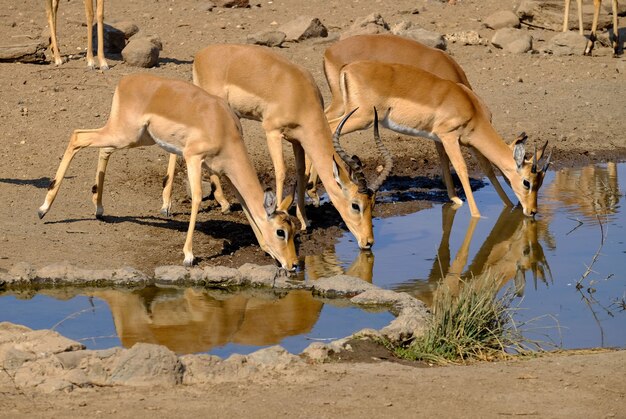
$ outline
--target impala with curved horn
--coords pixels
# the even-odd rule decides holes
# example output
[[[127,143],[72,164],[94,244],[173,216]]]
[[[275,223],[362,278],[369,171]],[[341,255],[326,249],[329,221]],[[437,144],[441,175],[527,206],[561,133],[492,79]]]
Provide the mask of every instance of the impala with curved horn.
[[[473,217],[480,216],[472,194],[466,165],[460,147],[462,145],[471,147],[500,170],[518,198],[526,216],[534,216],[537,212],[537,192],[541,186],[551,157],[544,158],[547,141],[539,154],[535,152],[530,160],[526,160],[524,144],[527,138],[524,133],[510,146],[506,144],[491,125],[489,114],[474,93],[466,86],[443,79],[413,66],[370,61],[360,61],[346,65],[341,72],[340,82],[346,110],[359,106],[364,109],[345,122],[344,133],[369,128],[376,115],[368,109],[378,108],[385,111],[381,123],[384,127],[406,135],[425,137],[441,143],[460,179]],[[329,121],[331,128],[339,125],[341,117]]]
[[[331,94],[331,102],[325,111],[328,121],[340,117],[344,112],[344,104],[340,84],[340,73],[343,67],[352,62],[366,60],[411,65],[434,74],[439,77],[462,84],[471,89],[467,76],[459,64],[448,54],[442,50],[430,47],[416,41],[392,34],[369,34],[352,36],[339,41],[327,48],[324,54],[324,72]],[[450,161],[441,143],[435,142],[436,149],[441,165],[442,175],[450,201],[458,205],[462,204],[461,199],[457,196],[450,170]],[[491,163],[475,149],[470,147],[471,151],[503,202],[508,206],[513,205],[496,176]],[[317,193],[317,175],[308,162],[306,173],[309,179],[307,194],[316,202],[320,202]],[[491,114],[484,103],[485,110],[491,120]]]
[[[197,215],[202,196],[201,171],[203,166],[216,173],[222,173],[229,178],[262,249],[276,259],[284,269],[295,270],[298,263],[294,242],[295,226],[286,212],[276,210],[276,200],[273,193],[263,191],[242,139],[240,122],[224,101],[187,82],[166,79],[146,74],[135,74],[123,78],[116,87],[109,119],[103,128],[74,130],[62,160],[44,201],[38,212],[40,218],[44,217],[55,199],[69,164],[79,150],[88,147],[100,148],[96,182],[92,190],[97,219],[103,215],[102,198],[105,173],[110,155],[117,150],[157,144],[166,150],[183,156],[186,163],[192,194],[191,216],[184,246],[184,265],[189,266],[193,264],[192,239]]]
[[[251,45],[217,44],[205,48],[196,54],[193,66],[193,82],[209,93],[224,98],[237,115],[244,118],[260,121],[265,132],[271,159],[275,169],[276,187],[280,208],[286,210],[293,200],[288,199],[282,200],[286,170],[282,149],[282,139],[292,143],[296,163],[297,189],[297,214],[304,230],[308,224],[304,208],[305,172],[305,152],[317,171],[330,199],[362,249],[369,249],[374,243],[372,220],[373,194],[365,193],[354,180],[362,174],[361,167],[346,160],[336,161],[337,152],[333,146],[333,133],[324,114],[322,96],[312,75],[305,69],[266,47]],[[170,163],[164,191],[171,191],[175,165]],[[171,196],[164,192],[163,212],[168,213],[171,206]],[[380,141],[379,147],[384,147]]]

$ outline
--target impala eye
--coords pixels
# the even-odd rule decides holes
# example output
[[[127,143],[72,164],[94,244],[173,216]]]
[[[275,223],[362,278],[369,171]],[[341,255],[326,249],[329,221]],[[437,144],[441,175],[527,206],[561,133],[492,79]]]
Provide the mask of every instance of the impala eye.
[[[276,232],[276,234],[279,238],[284,239],[285,239],[286,235],[284,230],[282,229],[278,229]]]
[[[523,185],[525,189],[529,190],[531,186],[529,181],[525,179],[523,181]]]
[[[351,206],[354,211],[360,212],[360,207],[358,203],[352,203]]]

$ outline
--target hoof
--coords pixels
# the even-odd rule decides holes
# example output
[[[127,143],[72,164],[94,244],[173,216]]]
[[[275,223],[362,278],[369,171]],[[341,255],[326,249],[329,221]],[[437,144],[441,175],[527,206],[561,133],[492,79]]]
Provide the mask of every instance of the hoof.
[[[45,216],[47,212],[46,210],[39,209],[37,213],[38,213],[38,215],[39,219],[43,219],[44,215]]]
[[[463,205],[463,201],[459,198],[457,197],[453,197],[455,198],[451,198],[451,202],[457,207],[461,207]]]
[[[165,217],[170,218],[172,215],[170,208],[163,208],[160,210],[160,214]]]
[[[231,207],[229,204],[227,207],[222,207],[221,212],[223,214],[230,214],[232,212]]]
[[[183,264],[183,266],[188,268],[193,266],[194,259],[192,255],[190,258],[185,258]]]

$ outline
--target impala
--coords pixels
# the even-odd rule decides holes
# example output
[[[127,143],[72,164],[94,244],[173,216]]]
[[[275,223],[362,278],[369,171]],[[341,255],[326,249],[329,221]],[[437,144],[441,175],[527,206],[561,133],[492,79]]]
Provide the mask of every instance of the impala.
[[[331,200],[362,249],[369,249],[374,243],[372,227],[372,210],[376,193],[392,166],[391,157],[380,140],[375,142],[385,159],[385,169],[372,184],[368,185],[360,165],[342,150],[338,141],[333,141],[333,136],[323,111],[322,96],[312,76],[307,70],[265,47],[246,45],[219,44],[207,47],[196,54],[193,66],[193,82],[210,93],[225,99],[238,116],[260,121],[265,132],[271,159],[274,164],[279,208],[286,210],[291,203],[288,199],[282,200],[286,170],[282,152],[282,139],[292,143],[296,164],[297,186],[297,214],[304,230],[308,224],[304,209],[305,169],[304,154],[305,152],[318,172]],[[171,189],[174,164],[170,161],[165,187]],[[171,196],[164,198],[163,211],[168,212],[171,205]]]
[[[537,192],[541,185],[550,160],[549,156],[538,168],[538,160],[543,159],[547,141],[539,155],[535,152],[530,160],[526,160],[524,144],[528,136],[522,135],[510,146],[506,144],[491,125],[488,112],[473,92],[465,86],[436,76],[413,66],[369,61],[360,61],[346,65],[341,71],[340,82],[345,109],[360,108],[345,124],[344,133],[368,128],[373,122],[375,107],[382,113],[381,125],[402,134],[424,137],[441,143],[460,179],[473,217],[480,216],[471,191],[467,169],[460,146],[469,146],[477,151],[476,155],[494,164],[502,172],[518,198],[527,216],[534,216],[537,211]],[[341,117],[329,121],[331,129],[340,123]]]
[[[343,67],[352,62],[365,60],[404,64],[414,66],[443,78],[462,84],[471,89],[470,84],[462,68],[450,55],[443,51],[400,36],[388,34],[378,34],[374,35],[360,35],[349,37],[332,45],[324,52],[324,71],[331,94],[331,104],[324,110],[329,121],[342,115],[344,111],[344,105],[340,85],[340,73]],[[463,204],[456,194],[450,170],[450,162],[441,143],[435,142],[436,148],[441,163],[442,175],[450,200],[459,205]],[[488,177],[505,205],[513,205],[502,188],[494,172],[491,163],[473,149],[472,151],[482,169]],[[319,200],[316,190],[317,180],[316,174],[307,162],[307,173],[309,180],[307,193],[315,202]]]
[[[96,182],[92,190],[97,219],[103,215],[102,197],[104,177],[110,155],[120,149],[157,144],[169,152],[182,155],[186,163],[192,195],[191,215],[184,247],[184,265],[189,266],[193,264],[192,238],[202,193],[201,182],[201,173],[203,165],[215,173],[223,173],[229,178],[262,249],[276,259],[284,269],[294,270],[298,263],[294,243],[295,226],[287,213],[276,210],[276,199],[272,192],[264,193],[241,137],[241,126],[237,118],[224,101],[208,94],[201,89],[187,82],[165,79],[145,74],[125,76],[116,87],[109,119],[101,129],[79,129],[74,131],[45,199],[38,212],[40,218],[44,217],[55,199],[68,166],[78,150],[87,147],[100,148]]]
[[[593,0],[594,6],[594,13],[590,36],[584,51],[584,55],[590,55],[596,39],[596,33],[602,0]],[[613,28],[614,36],[611,42],[614,53],[614,57],[618,55],[619,45],[618,11],[618,4],[617,0],[611,0],[612,4]],[[569,13],[571,0],[564,0],[564,9],[563,32],[568,32]],[[579,32],[582,36],[583,34],[582,0],[577,0],[579,28]]]
[[[55,65],[61,65],[63,61],[60,54],[56,32],[57,14],[59,0],[45,0],[46,12],[48,22],[51,34],[51,49],[54,59]],[[104,0],[97,0],[96,5],[97,31],[97,41],[98,45],[97,54],[100,69],[105,70],[109,68],[108,64],[104,56]],[[95,69],[95,64],[93,54],[92,30],[93,26],[94,16],[93,0],[84,0],[87,24],[87,49],[86,51],[87,65],[90,69]]]

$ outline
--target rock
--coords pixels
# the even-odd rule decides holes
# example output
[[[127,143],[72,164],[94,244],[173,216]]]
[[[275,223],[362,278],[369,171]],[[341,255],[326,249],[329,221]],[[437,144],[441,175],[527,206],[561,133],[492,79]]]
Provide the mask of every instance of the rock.
[[[126,267],[118,269],[109,269],[95,270],[78,268],[66,261],[46,266],[36,271],[33,281],[50,283],[55,284],[74,285],[99,284],[107,283],[119,285],[144,284],[148,282],[147,276],[141,272],[131,267]]]
[[[260,266],[254,264],[246,263],[238,269],[242,276],[253,285],[270,286],[270,287],[275,285],[277,280],[280,276],[280,272],[278,268],[272,265]]]
[[[488,28],[496,30],[503,28],[520,28],[520,20],[518,16],[513,12],[508,10],[504,10],[493,13],[483,20],[483,24]]]
[[[183,365],[184,369],[182,384],[187,385],[194,384],[209,383],[218,381],[219,370],[218,366],[221,362],[221,358],[212,355],[201,354],[197,355],[185,355],[180,357],[180,360]]]
[[[42,63],[46,61],[45,52],[47,50],[49,43],[42,39],[37,41],[21,44],[0,46],[0,62],[12,62],[35,63]]]
[[[141,343],[137,343],[130,349],[122,352],[117,360],[108,380],[109,384],[114,384],[136,386],[144,386],[163,385],[172,386],[182,382],[183,372],[183,368],[182,364],[174,353],[165,347],[158,345]]]
[[[512,53],[524,53],[532,50],[532,36],[523,30],[511,28],[504,28],[496,31],[490,42],[496,47],[500,48]]]
[[[292,365],[304,363],[299,357],[290,353],[280,346],[276,345],[258,350],[252,353],[247,356],[247,363],[261,369],[279,370],[283,370]]]
[[[328,37],[328,31],[318,18],[314,18],[306,16],[299,16],[299,17],[282,25],[277,30],[286,34],[286,41],[300,41],[311,38]]]
[[[159,49],[153,42],[146,38],[140,38],[136,39],[133,37],[122,51],[122,57],[126,63],[132,66],[147,68],[153,67],[158,63],[159,53]]]
[[[359,278],[343,275],[337,275],[332,277],[319,279],[313,283],[313,287],[314,293],[328,297],[349,296],[353,296],[371,289],[377,289],[378,287]]]
[[[587,42],[587,38],[577,32],[570,31],[568,32],[561,32],[552,37],[545,47],[543,48],[543,52],[550,53],[557,56],[576,55],[582,55],[585,49]]]
[[[134,22],[126,20],[112,20],[107,22],[107,24],[116,29],[124,34],[125,39],[129,39],[133,36],[139,32],[139,28]]]
[[[126,36],[124,32],[116,27],[107,22],[104,25],[104,50],[106,53],[119,54],[123,50],[126,45]],[[97,55],[97,25],[94,25],[92,29],[92,39],[93,53]]]
[[[424,334],[428,326],[430,317],[429,313],[425,306],[425,304],[403,308],[398,317],[380,331],[382,335],[394,343],[406,342],[407,340]]]
[[[264,31],[253,34],[249,34],[246,39],[247,44],[253,44],[262,45],[270,47],[280,47],[286,39],[286,35],[284,32],[276,31]]]
[[[84,349],[83,345],[67,338],[52,330],[33,330],[23,326],[5,322],[0,323],[0,347],[7,348],[13,348],[20,352],[31,353],[35,358],[39,358],[62,352],[79,350]],[[10,352],[14,354],[18,352],[6,351],[7,355]]]
[[[475,31],[467,31],[465,32],[457,32],[449,34],[444,35],[447,42],[456,43],[463,45],[487,45],[488,41],[483,38]]]
[[[321,342],[312,342],[308,347],[303,350],[302,355],[306,357],[309,360],[315,362],[325,362],[330,359],[330,355],[335,351]]]
[[[389,32],[390,28],[381,15],[377,13],[374,13],[363,18],[356,20],[350,28],[341,34],[340,39],[344,39],[351,36],[363,34],[373,34]]]
[[[152,43],[161,51],[163,50],[163,45],[162,41],[159,36],[155,34],[151,34],[140,31],[135,36],[134,34],[133,39],[146,39]]]
[[[415,27],[409,22],[402,22],[392,28],[391,32],[396,35],[412,39],[433,48],[437,48],[442,50],[446,50],[447,46],[446,40],[443,35],[435,32],[429,31],[419,27]]]
[[[246,8],[250,6],[249,1],[250,0],[213,0],[213,4],[214,3],[216,7],[229,8]]]

